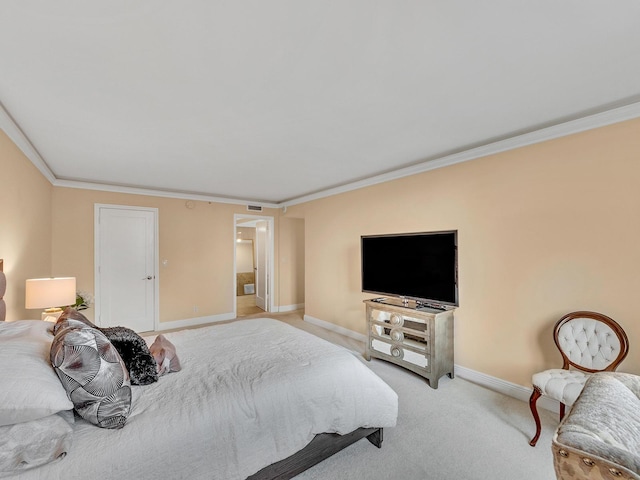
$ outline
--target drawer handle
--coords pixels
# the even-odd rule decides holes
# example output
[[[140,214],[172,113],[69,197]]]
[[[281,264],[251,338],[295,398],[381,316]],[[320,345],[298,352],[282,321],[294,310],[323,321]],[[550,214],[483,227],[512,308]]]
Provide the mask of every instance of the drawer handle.
[[[396,358],[401,358],[402,356],[402,351],[401,349],[397,347],[393,347],[391,350],[391,355]]]
[[[396,314],[392,314],[390,318],[390,323],[393,325],[397,326],[401,326],[403,323],[403,317],[400,315]]]
[[[404,339],[404,334],[401,332],[396,330],[392,330],[391,333],[391,339],[395,341],[402,342]]]

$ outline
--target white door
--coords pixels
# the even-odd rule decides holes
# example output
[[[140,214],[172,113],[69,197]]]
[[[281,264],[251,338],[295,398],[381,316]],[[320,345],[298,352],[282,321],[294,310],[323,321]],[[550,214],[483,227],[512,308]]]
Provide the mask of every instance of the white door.
[[[269,222],[265,221],[258,221],[256,224],[256,272],[255,277],[256,299],[256,306],[268,312],[270,303],[269,298],[269,257],[268,252],[269,226]]]
[[[157,216],[157,209],[100,205],[96,205],[96,322],[100,327],[124,326],[139,332],[154,330],[156,314]]]

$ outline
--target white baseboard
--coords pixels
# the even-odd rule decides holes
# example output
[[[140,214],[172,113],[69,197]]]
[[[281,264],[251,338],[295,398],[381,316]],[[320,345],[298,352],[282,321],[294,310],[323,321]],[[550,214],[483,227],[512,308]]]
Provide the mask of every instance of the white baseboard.
[[[532,387],[529,388],[500,379],[456,364],[454,368],[455,375],[471,382],[500,393],[523,401],[528,402],[532,392]],[[537,406],[553,412],[559,412],[559,402],[547,397],[542,396],[537,402]]]
[[[160,322],[157,327],[158,332],[172,329],[178,329],[210,323],[212,323],[229,320],[236,318],[233,312],[220,314],[193,318],[166,322]]]
[[[454,368],[455,375],[478,385],[503,394],[523,401],[528,402],[532,392],[532,387],[529,388],[500,379],[456,364]],[[360,341],[366,342],[368,338],[364,335],[359,333],[316,318],[309,315],[305,315],[303,320],[326,329]],[[559,412],[559,402],[547,397],[541,397],[537,403],[537,406],[553,412]]]
[[[275,307],[275,311],[280,313],[284,312],[288,312],[297,310],[304,309],[305,305],[304,303],[300,303],[302,304],[285,305],[277,307]]]
[[[305,314],[303,318],[306,322],[313,324],[326,329],[333,332],[355,339],[359,341],[366,342],[368,338],[364,335],[359,333],[319,319]]]

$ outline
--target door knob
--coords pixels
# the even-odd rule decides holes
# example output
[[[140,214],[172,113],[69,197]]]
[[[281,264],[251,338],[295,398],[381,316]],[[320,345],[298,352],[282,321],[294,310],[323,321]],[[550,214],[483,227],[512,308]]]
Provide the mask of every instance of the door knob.
[[[148,276],[142,279],[145,280],[150,280],[154,278],[152,276]]]

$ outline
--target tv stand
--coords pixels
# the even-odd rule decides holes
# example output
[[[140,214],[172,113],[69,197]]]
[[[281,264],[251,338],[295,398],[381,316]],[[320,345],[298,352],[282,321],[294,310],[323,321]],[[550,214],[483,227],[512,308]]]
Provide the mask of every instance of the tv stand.
[[[445,374],[454,379],[453,316],[454,308],[441,305],[425,304],[411,300],[389,297],[382,297],[364,301],[366,308],[368,339],[365,351],[365,357],[368,362],[372,357],[388,361],[410,370],[426,378],[432,388],[437,389],[439,378]]]

